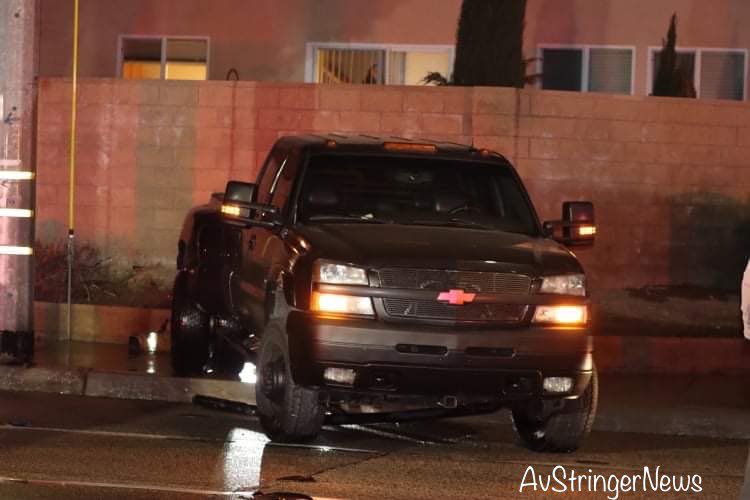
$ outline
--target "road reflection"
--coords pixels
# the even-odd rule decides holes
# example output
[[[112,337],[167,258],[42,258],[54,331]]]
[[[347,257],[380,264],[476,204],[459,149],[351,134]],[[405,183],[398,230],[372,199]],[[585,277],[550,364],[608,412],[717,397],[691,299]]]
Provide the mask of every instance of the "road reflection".
[[[235,428],[230,432],[224,445],[223,454],[223,463],[224,485],[227,490],[236,491],[260,488],[261,480],[261,473],[264,451],[269,440],[264,434],[247,429]]]

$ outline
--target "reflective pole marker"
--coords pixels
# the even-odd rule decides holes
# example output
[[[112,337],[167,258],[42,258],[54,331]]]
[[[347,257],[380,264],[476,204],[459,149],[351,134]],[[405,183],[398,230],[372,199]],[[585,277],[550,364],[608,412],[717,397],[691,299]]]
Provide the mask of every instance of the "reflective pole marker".
[[[32,180],[34,177],[34,173],[30,171],[13,171],[9,170],[5,171],[0,170],[0,181],[5,180]]]
[[[28,209],[1,208],[0,209],[0,217],[5,217],[28,218],[33,218],[33,211]]]
[[[33,255],[33,248],[31,247],[16,246],[0,245],[0,255],[11,255],[28,256]]]

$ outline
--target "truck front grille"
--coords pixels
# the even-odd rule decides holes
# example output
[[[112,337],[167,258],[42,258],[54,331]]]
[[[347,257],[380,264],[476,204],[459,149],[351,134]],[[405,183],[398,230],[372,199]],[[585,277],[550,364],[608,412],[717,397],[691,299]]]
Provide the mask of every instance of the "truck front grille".
[[[461,289],[467,292],[481,293],[529,294],[532,281],[529,276],[511,273],[471,271],[399,268],[388,268],[379,270],[381,287],[420,290],[446,291],[452,289]]]
[[[523,320],[529,306],[523,305],[501,304],[476,304],[452,305],[439,301],[404,299],[400,298],[385,298],[383,301],[385,310],[388,315],[395,318],[404,318],[442,320],[447,320],[459,322],[481,322],[514,324]]]

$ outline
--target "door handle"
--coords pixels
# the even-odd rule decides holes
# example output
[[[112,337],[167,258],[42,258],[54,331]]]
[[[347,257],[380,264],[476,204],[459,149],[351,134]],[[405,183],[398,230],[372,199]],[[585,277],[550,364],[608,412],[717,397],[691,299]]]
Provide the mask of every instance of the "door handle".
[[[249,240],[248,243],[248,250],[252,250],[251,251],[255,248],[256,242],[256,235],[252,235]]]

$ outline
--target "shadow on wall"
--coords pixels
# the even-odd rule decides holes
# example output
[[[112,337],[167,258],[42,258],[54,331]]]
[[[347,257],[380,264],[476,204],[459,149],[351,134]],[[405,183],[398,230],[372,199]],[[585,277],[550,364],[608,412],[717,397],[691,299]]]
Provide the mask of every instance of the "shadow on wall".
[[[737,292],[750,251],[750,197],[744,203],[721,194],[703,192],[676,195],[669,199],[672,234],[669,251],[669,268],[670,282],[676,284],[691,284]]]

